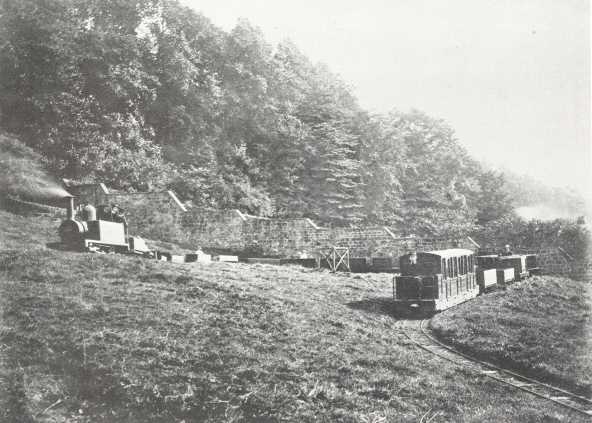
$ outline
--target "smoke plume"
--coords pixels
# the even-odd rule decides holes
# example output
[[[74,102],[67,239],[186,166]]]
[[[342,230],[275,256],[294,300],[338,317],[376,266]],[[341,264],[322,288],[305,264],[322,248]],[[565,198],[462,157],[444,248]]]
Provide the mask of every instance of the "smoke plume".
[[[71,195],[44,170],[41,164],[41,156],[14,138],[0,134],[0,195],[6,195],[37,202],[54,205],[60,205],[60,200]]]

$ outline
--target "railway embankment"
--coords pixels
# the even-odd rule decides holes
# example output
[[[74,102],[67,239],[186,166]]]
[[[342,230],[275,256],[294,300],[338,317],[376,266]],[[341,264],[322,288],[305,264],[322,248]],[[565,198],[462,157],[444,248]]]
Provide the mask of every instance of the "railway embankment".
[[[592,286],[589,281],[577,281],[556,276],[535,276],[529,279],[511,285],[505,290],[500,290],[480,297],[459,307],[436,316],[431,320],[431,327],[439,339],[471,355],[567,389],[590,397],[592,390],[592,350],[589,343],[592,338]]]
[[[511,391],[488,378],[476,375],[419,350],[397,331],[397,323],[390,311],[390,274],[346,275],[287,266],[212,263],[176,264],[113,254],[72,253],[52,248],[58,223],[48,217],[20,216],[0,211],[0,314],[0,421],[42,422],[57,421],[86,422],[271,422],[275,421],[410,422],[466,422],[585,421],[565,410],[518,391]]]

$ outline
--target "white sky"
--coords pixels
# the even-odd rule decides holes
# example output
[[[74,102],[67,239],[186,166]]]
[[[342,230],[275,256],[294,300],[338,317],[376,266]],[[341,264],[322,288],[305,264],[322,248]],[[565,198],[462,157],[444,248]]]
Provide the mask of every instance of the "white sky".
[[[325,63],[351,85],[362,106],[370,111],[385,112],[394,108],[401,110],[416,108],[446,120],[456,131],[459,140],[473,156],[495,166],[502,166],[534,177],[551,186],[572,186],[587,197],[592,197],[592,163],[590,117],[590,5],[588,0],[356,0],[180,0],[185,4],[201,12],[218,26],[229,31],[241,16],[260,28],[271,45],[289,37],[312,61]]]

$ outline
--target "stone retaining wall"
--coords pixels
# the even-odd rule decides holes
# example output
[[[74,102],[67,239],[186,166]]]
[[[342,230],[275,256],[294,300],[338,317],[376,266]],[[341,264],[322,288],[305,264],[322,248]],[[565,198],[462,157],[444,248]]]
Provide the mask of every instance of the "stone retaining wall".
[[[533,252],[537,254],[537,265],[542,268],[544,274],[551,274],[566,275],[571,273],[572,269],[572,263],[558,248],[547,248]]]
[[[157,239],[170,240],[178,237],[183,215],[187,210],[172,191],[129,193],[112,192],[103,183],[98,184],[66,185],[66,189],[75,197],[75,207],[85,201],[95,206],[118,204],[125,212],[129,227],[129,233],[146,237],[151,237]]]
[[[252,217],[248,217],[243,223],[241,230],[241,235],[246,250],[256,254],[294,258],[313,255],[321,246],[326,235],[326,229],[320,228],[308,219],[264,219]]]
[[[190,208],[183,215],[180,224],[180,231],[179,238],[171,241],[181,241],[196,247],[234,251],[239,251],[244,249],[244,241],[242,238],[242,229],[245,219],[244,215],[236,210],[219,210],[200,208]]]
[[[187,210],[171,191],[163,191],[161,192],[137,193],[110,193],[104,196],[105,204],[116,204],[125,210],[126,215],[129,227],[129,233],[156,239],[169,239],[179,237],[179,230],[183,217]]]
[[[458,247],[474,249],[474,245],[464,240],[455,240],[408,238],[398,237],[387,227],[323,228],[306,218],[292,219],[270,219],[247,215],[237,210],[222,210],[202,208],[185,208],[171,191],[140,193],[122,193],[112,192],[101,183],[66,187],[77,199],[77,203],[87,201],[97,206],[103,204],[118,204],[125,210],[131,233],[150,238],[176,242],[197,248],[229,251],[238,254],[243,253],[253,256],[274,256],[292,258],[316,256],[332,246],[349,247],[351,257],[397,257],[412,249],[428,250]]]
[[[412,250],[426,251],[450,248],[463,248],[475,250],[480,247],[469,237],[455,240],[406,237],[397,237],[388,227],[324,228],[318,226],[309,219],[270,219],[247,215],[237,210],[221,210],[202,208],[186,208],[171,191],[143,193],[112,193],[102,184],[91,184],[66,188],[80,200],[87,200],[96,205],[117,203],[126,210],[131,233],[150,238],[181,243],[189,247],[225,251],[253,256],[273,256],[291,258],[315,256],[333,246],[350,248],[350,256],[355,257],[398,257]],[[590,266],[572,261],[557,248],[546,247],[538,251],[530,251],[539,254],[539,264],[545,273],[552,274],[590,276]]]

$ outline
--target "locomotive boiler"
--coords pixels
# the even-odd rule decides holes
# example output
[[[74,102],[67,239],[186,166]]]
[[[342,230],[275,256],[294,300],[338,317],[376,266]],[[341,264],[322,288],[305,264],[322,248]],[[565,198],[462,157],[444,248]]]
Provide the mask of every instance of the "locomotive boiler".
[[[125,253],[129,252],[142,253],[148,253],[149,251],[144,241],[139,237],[126,237],[126,229],[124,223],[111,221],[97,218],[95,209],[91,206],[86,206],[82,211],[84,215],[81,220],[76,218],[73,195],[65,198],[66,218],[61,224],[58,229],[59,236],[62,244],[65,248],[80,251],[100,251]]]

